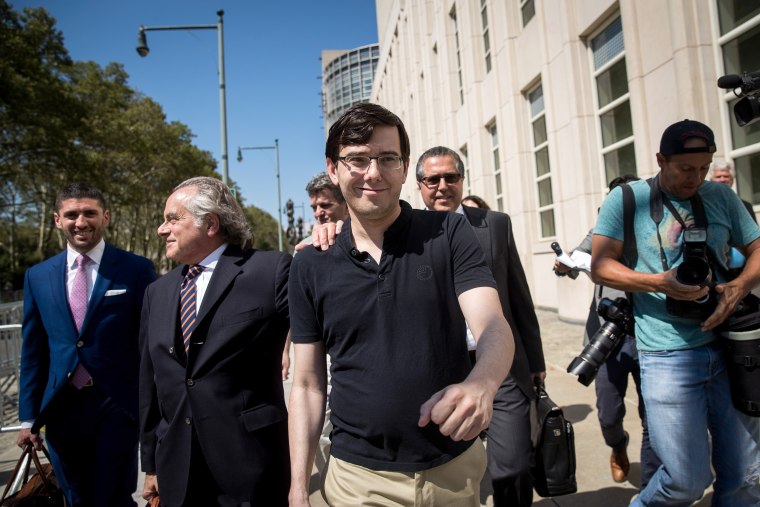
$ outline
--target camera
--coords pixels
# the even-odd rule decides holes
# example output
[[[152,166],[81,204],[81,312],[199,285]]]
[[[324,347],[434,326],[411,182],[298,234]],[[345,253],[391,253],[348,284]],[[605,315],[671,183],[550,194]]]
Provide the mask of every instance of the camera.
[[[723,76],[719,78],[717,83],[719,88],[734,90],[734,94],[740,98],[734,106],[734,113],[737,124],[741,127],[751,125],[760,119],[760,71],[756,72],[744,72],[740,75],[732,74]],[[740,90],[739,94],[736,90]]]
[[[691,227],[683,230],[683,240],[684,244],[683,261],[676,269],[676,279],[681,283],[687,285],[704,286],[712,283],[712,275],[707,256],[707,233],[704,227]],[[679,300],[666,296],[666,311],[673,316],[703,320],[713,313],[717,305],[717,296],[711,289],[705,297],[692,301]]]
[[[606,321],[599,330],[592,336],[580,355],[573,359],[566,371],[577,376],[580,383],[587,386],[594,380],[600,367],[605,363],[607,359],[622,343],[626,335],[632,335],[634,331],[634,320],[631,306],[627,298],[619,297],[614,300],[603,298],[598,303],[597,313]]]

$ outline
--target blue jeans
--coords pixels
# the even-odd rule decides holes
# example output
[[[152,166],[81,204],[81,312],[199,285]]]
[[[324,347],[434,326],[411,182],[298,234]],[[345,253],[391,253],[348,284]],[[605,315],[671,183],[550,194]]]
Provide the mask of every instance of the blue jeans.
[[[626,439],[623,423],[626,412],[625,399],[628,383],[629,375],[633,378],[638,396],[638,411],[642,426],[642,442],[640,454],[641,472],[641,483],[640,488],[644,489],[661,463],[651,448],[647,423],[645,405],[641,395],[639,359],[634,336],[625,336],[624,341],[615,354],[610,356],[600,368],[595,383],[597,402],[598,417],[605,442],[610,448],[615,448],[624,444]]]
[[[760,505],[760,421],[740,413],[732,405],[726,367],[722,350],[716,343],[687,350],[649,352],[639,350],[642,391],[645,400],[651,445],[662,463],[647,486],[631,504],[637,506],[688,506],[699,499],[712,481],[711,462],[716,472],[712,502],[713,507],[747,507]],[[708,432],[712,438],[712,461]]]

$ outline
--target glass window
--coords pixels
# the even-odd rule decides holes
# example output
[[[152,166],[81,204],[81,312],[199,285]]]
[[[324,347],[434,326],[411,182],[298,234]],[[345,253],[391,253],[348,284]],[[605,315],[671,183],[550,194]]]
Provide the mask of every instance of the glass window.
[[[538,182],[539,207],[543,207],[549,205],[553,203],[552,192],[551,178],[546,178]]]
[[[637,174],[634,148],[634,144],[632,143],[613,151],[608,152],[604,154],[605,174],[606,179],[605,184],[609,183],[612,179],[627,174],[633,175]]]
[[[727,43],[723,45],[722,49],[724,62],[725,74],[740,74],[744,71],[757,71],[760,67],[760,24],[754,28],[744,33]]]
[[[521,7],[522,21],[523,27],[534,17],[535,13],[535,4],[534,0],[523,0]]]
[[[464,104],[462,65],[461,60],[461,53],[460,46],[458,24],[455,6],[450,12],[450,18],[452,21],[456,61],[455,62],[457,70],[458,82],[458,92],[460,100],[460,104]]]
[[[533,130],[534,146],[539,145],[547,141],[546,124],[544,115],[533,122]]]
[[[618,98],[628,93],[628,89],[626,65],[625,59],[621,59],[606,70],[597,76],[598,106],[601,108]]]
[[[614,58],[615,56],[624,51],[624,46],[621,17],[618,17],[613,21],[598,35],[591,40],[591,47],[593,52],[594,68],[598,69],[603,65]]]
[[[721,34],[727,33],[760,13],[760,3],[756,0],[718,0],[717,4],[720,23],[720,28]]]
[[[541,230],[542,237],[552,237],[556,235],[554,216],[553,210],[548,210],[540,212]]]
[[[488,14],[487,9],[486,0],[480,0],[481,10],[482,34],[484,45],[484,55],[486,66],[486,73],[490,72],[491,68],[491,56],[489,34]]]
[[[603,146],[609,146],[609,145],[627,138],[633,135],[632,122],[629,101],[625,102],[600,116],[600,122],[602,134]]]
[[[756,153],[751,155],[740,157],[735,160],[736,180],[738,193],[741,198],[755,204],[760,204],[760,171],[756,169],[760,168],[760,153]]]
[[[548,174],[550,171],[548,151],[548,147],[545,147],[535,152],[536,174],[539,177]]]

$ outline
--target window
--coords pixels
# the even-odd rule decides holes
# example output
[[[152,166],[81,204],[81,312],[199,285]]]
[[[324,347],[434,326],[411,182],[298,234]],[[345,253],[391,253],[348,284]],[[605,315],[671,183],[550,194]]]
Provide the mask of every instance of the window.
[[[535,0],[521,0],[521,4],[522,24],[524,26],[534,17],[535,13]]]
[[[455,63],[457,71],[458,83],[458,91],[460,100],[460,104],[464,104],[463,83],[461,52],[458,23],[456,11],[456,7],[454,6],[449,14],[452,21],[455,51]]]
[[[744,71],[757,71],[760,67],[760,53],[757,49],[760,45],[760,2],[755,1],[725,0],[716,0],[720,35],[718,42],[723,65],[723,74],[740,74]],[[742,198],[754,204],[760,204],[760,165],[760,122],[740,128],[734,118],[733,108],[738,99],[728,90],[723,96],[728,111],[727,120],[730,124],[731,146],[727,151],[735,166],[737,191]]]
[[[495,123],[492,123],[490,126],[486,127],[490,138],[491,143],[492,166],[495,183],[496,205],[498,211],[503,212],[504,210],[504,200],[501,175],[499,154],[498,131]]]
[[[596,95],[596,110],[602,147],[600,152],[604,170],[604,186],[614,178],[626,174],[636,174],[636,167],[633,129],[630,105],[623,34],[621,18],[617,17],[591,39],[590,44]]]
[[[489,34],[488,14],[487,9],[486,0],[480,0],[480,7],[482,26],[482,35],[484,47],[484,55],[486,67],[486,73],[490,72],[492,67],[491,60],[491,52]]]
[[[462,161],[464,165],[465,171],[464,181],[466,190],[465,195],[472,194],[472,184],[470,180],[470,173],[468,159],[468,149],[466,144],[461,146],[459,151],[460,151]]]
[[[541,238],[552,237],[556,235],[550,161],[544,101],[542,85],[538,86],[528,93],[528,99],[533,138],[533,145],[532,150],[534,158],[535,178],[537,188],[539,221],[541,228]]]

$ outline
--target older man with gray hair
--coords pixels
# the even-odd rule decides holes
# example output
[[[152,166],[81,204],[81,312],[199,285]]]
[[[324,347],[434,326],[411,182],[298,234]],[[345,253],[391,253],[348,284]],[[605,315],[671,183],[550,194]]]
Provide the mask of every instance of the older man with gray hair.
[[[244,249],[251,236],[243,211],[223,181],[200,176],[179,184],[167,201],[158,234],[165,240],[167,257],[180,265],[148,288],[144,299],[140,336],[142,352],[140,386],[141,461],[146,477],[143,498],[150,499],[160,493],[162,504],[190,506],[286,505],[290,479],[287,434],[287,417],[280,371],[280,359],[289,325],[287,284],[291,258],[287,253]]]
[[[714,160],[710,169],[710,181],[723,183],[733,188],[733,186],[735,179],[735,171],[731,162],[724,160]],[[741,199],[742,203],[757,224],[757,219],[752,204],[744,199]]]

